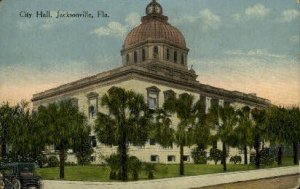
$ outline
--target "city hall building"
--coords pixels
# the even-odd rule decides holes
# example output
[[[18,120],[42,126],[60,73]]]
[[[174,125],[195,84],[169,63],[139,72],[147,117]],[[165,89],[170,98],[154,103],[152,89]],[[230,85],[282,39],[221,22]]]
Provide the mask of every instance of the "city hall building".
[[[121,52],[122,60],[122,66],[115,69],[84,78],[34,95],[32,99],[34,110],[40,106],[70,98],[78,105],[80,111],[85,113],[88,118],[91,125],[93,125],[98,111],[105,111],[105,107],[100,106],[101,97],[113,86],[121,87],[144,95],[146,101],[151,109],[162,107],[165,100],[169,95],[174,95],[179,96],[180,94],[187,93],[192,95],[203,103],[206,113],[213,104],[223,105],[227,103],[236,108],[240,108],[244,106],[264,108],[270,105],[270,101],[256,96],[255,94],[247,94],[240,92],[227,90],[199,83],[197,80],[197,75],[193,69],[188,69],[188,56],[189,50],[186,44],[185,39],[180,30],[173,26],[168,21],[168,17],[164,15],[161,5],[154,0],[146,8],[146,16],[141,17],[141,24],[131,30],[125,39]],[[136,156],[142,161],[164,163],[179,163],[179,149],[175,144],[170,148],[164,148],[150,139],[144,146],[129,146],[129,154]],[[91,133],[92,143],[94,150],[93,159],[94,163],[102,163],[104,158],[115,152],[118,147],[110,147],[102,144],[97,141],[93,130]],[[186,147],[184,150],[184,160],[187,162],[193,162],[191,155],[191,148]],[[230,156],[237,155],[241,155],[238,149],[230,148],[229,152]],[[67,161],[76,161],[71,150]],[[178,122],[176,118],[171,121],[175,129]],[[49,147],[47,153],[53,153],[55,149]],[[221,141],[216,145],[221,149]]]

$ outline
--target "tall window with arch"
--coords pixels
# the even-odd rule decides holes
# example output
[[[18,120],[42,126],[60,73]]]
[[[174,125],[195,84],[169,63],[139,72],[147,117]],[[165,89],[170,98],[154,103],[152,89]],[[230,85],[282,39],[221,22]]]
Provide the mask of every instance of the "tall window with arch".
[[[166,56],[166,60],[169,60],[170,58],[170,50],[171,49],[167,48]]]
[[[159,51],[158,46],[154,46],[153,55],[153,56],[155,59],[158,58],[159,54]]]
[[[136,64],[138,61],[138,56],[137,51],[134,51],[134,63]]]
[[[130,62],[130,58],[128,53],[126,56],[126,63],[129,64]]]
[[[146,59],[146,51],[143,47],[142,52],[142,61],[144,62]]]
[[[177,51],[174,51],[174,62],[177,63]]]
[[[185,59],[184,61],[185,57],[183,56],[185,56],[183,52],[181,55],[181,64],[184,65],[185,63]]]

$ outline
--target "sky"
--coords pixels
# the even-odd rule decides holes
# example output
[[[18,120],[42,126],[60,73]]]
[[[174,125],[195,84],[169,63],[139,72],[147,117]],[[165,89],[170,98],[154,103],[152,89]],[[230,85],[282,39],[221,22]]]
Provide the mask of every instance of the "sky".
[[[91,1],[79,0],[1,0],[0,8],[0,102],[7,101],[14,104],[24,99],[29,101],[35,93],[108,70],[122,66],[120,52],[126,36],[131,29],[139,25],[141,16],[145,15],[145,7],[151,0],[95,0]],[[300,4],[295,0],[182,0],[178,1],[170,0],[157,0],[163,7],[164,15],[168,16],[171,24],[181,30],[184,35],[189,49],[188,63],[197,73],[199,82],[221,88],[249,93],[255,93],[259,96],[270,100],[277,105],[300,105],[300,45],[299,41],[300,29]],[[92,14],[95,18],[55,18],[58,11],[62,13],[81,13],[85,10]],[[49,11],[53,18],[46,18],[36,17],[36,12]],[[110,17],[97,17],[97,11],[104,11]],[[24,17],[29,14],[33,14],[32,18]]]

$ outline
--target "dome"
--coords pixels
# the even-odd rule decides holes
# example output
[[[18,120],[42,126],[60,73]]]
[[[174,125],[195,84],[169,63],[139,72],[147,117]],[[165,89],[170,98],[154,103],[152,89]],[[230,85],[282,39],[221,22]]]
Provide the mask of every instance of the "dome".
[[[142,24],[132,30],[127,36],[124,43],[124,48],[126,49],[137,45],[147,41],[164,42],[170,43],[172,45],[182,48],[186,48],[185,38],[184,37],[182,33],[176,28],[172,26],[168,23],[166,21],[162,20],[157,17],[149,17],[151,18],[143,19]]]
[[[161,42],[168,43],[177,47],[181,48],[186,49],[186,45],[184,36],[179,30],[168,23],[168,17],[163,15],[163,10],[160,4],[159,4],[154,0],[146,8],[146,16],[142,17],[142,23],[138,26],[131,30],[131,31],[127,36],[124,43],[124,50],[146,42]]]

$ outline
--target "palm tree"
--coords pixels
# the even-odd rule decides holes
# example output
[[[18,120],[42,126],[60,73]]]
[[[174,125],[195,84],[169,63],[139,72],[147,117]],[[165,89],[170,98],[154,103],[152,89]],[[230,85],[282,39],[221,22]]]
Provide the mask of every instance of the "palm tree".
[[[254,148],[255,148],[255,164],[256,168],[259,168],[260,166],[260,146],[265,136],[266,130],[266,110],[262,109],[261,110],[256,108],[254,108],[251,112],[252,117],[254,121],[254,124],[252,128]]]
[[[235,146],[239,146],[243,148],[244,156],[244,164],[247,165],[248,163],[248,161],[247,154],[248,156],[247,147],[251,145],[252,133],[252,125],[253,127],[252,121],[250,118],[250,108],[247,106],[246,106],[241,109],[237,111],[238,117],[238,125],[236,129],[235,127],[235,131],[234,134],[236,138],[236,142]]]
[[[44,136],[47,136],[47,143],[54,146],[58,147],[59,151],[60,169],[60,179],[64,179],[65,176],[64,171],[64,162],[65,164],[67,150],[72,148],[75,141],[82,131],[90,129],[87,123],[87,118],[83,113],[79,112],[78,107],[74,106],[71,100],[64,100],[57,103],[51,103],[46,107],[41,105],[38,109],[38,117],[41,125],[41,129],[45,131]]]
[[[108,111],[105,113],[99,112],[96,119],[95,124],[95,132],[99,141],[104,144],[109,145],[118,145],[118,152],[121,157],[121,178],[124,182],[128,180],[128,144],[139,145],[141,146],[145,144],[149,137],[149,132],[151,128],[151,114],[146,103],[145,103],[143,95],[138,94],[132,91],[126,91],[125,89],[117,87],[112,87],[107,91],[109,92],[102,97],[101,105],[106,107]]]
[[[176,128],[174,133],[174,137],[175,143],[179,146],[180,150],[180,170],[179,168],[180,175],[184,175],[184,148],[185,146],[189,146],[193,144],[193,130],[195,129],[197,113],[201,110],[198,109],[199,105],[198,106],[199,102],[195,104],[194,103],[194,98],[193,96],[186,93],[179,95],[179,98],[174,97],[170,97],[169,99],[165,101],[164,105],[164,109],[168,112],[172,113],[176,113],[180,121],[179,122]]]
[[[236,112],[232,106],[226,105],[225,107],[217,106],[211,108],[209,115],[208,122],[213,126],[215,126],[216,130],[216,137],[222,141],[222,158],[223,170],[227,172],[227,165],[226,161],[227,157],[227,146],[234,143],[233,138],[234,140],[234,128],[237,126],[238,122],[238,117]]]

